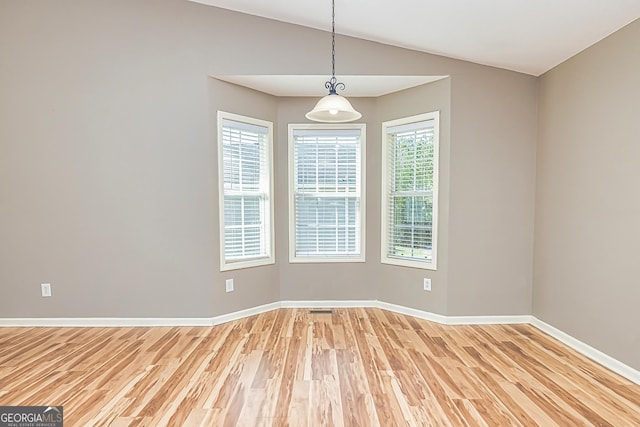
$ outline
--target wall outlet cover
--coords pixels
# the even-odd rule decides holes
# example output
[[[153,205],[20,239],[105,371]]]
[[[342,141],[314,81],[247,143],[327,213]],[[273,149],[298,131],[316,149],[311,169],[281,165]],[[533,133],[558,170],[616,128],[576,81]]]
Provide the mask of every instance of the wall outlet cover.
[[[226,292],[230,292],[234,291],[234,280],[232,279],[226,279],[225,284],[226,288]]]
[[[43,297],[48,297],[52,296],[51,284],[49,283],[42,283],[41,286],[41,292]]]
[[[431,291],[431,279],[429,278],[424,278],[423,287],[424,290],[427,291]]]

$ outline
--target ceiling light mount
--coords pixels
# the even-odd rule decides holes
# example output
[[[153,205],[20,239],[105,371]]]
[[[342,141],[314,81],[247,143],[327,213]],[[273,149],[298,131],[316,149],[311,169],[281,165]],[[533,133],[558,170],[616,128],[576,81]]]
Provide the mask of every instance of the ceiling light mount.
[[[335,0],[332,0],[332,76],[325,84],[325,88],[329,90],[329,94],[319,100],[314,109],[306,114],[306,118],[310,120],[319,122],[338,123],[348,122],[356,120],[362,117],[361,113],[355,110],[348,100],[337,93],[337,89],[344,90],[346,86],[343,82],[338,82],[335,76]]]
[[[336,95],[337,93],[336,89],[339,88],[343,91],[346,87],[345,84],[341,82],[337,82],[337,78],[333,75],[330,80],[328,80],[325,84],[325,88],[329,90],[329,94],[332,95]]]

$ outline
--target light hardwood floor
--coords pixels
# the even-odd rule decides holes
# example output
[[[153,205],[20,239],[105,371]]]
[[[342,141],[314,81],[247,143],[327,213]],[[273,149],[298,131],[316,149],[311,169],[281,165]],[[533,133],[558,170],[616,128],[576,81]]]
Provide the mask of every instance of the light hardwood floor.
[[[213,327],[133,328],[0,328],[0,405],[64,405],[65,426],[282,426],[556,426],[640,426],[640,387],[583,357],[529,325],[446,326],[369,307],[365,309],[335,309],[333,314],[309,314],[309,310],[282,309]]]

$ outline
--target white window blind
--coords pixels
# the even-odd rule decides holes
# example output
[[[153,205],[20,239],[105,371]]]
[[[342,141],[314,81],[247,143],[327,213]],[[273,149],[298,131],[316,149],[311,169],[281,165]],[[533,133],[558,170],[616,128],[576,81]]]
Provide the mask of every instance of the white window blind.
[[[221,211],[221,270],[273,263],[272,234],[272,205],[271,201],[272,185],[270,158],[272,127],[272,123],[219,111],[219,140]]]
[[[292,210],[290,218],[294,220],[290,231],[293,238],[291,248],[293,261],[355,261],[363,257],[362,242],[362,231],[364,219],[364,210],[362,194],[363,160],[363,124],[350,128],[329,128],[317,126],[300,129],[292,129],[292,184]]]
[[[383,199],[382,262],[411,266],[417,266],[435,269],[436,252],[437,184],[438,112],[383,123],[383,140],[385,144],[384,162]]]

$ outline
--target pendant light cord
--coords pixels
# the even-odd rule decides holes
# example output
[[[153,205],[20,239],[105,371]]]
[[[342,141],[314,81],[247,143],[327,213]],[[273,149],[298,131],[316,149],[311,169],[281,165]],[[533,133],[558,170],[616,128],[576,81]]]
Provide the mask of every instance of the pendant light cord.
[[[332,0],[332,77],[335,78],[335,0]]]
[[[335,76],[335,0],[332,0],[332,62],[332,75],[329,81],[325,82],[325,87],[329,90],[329,94],[337,94],[337,88],[345,89],[344,83],[338,82]]]

